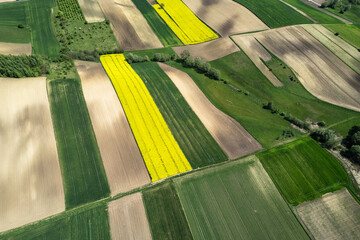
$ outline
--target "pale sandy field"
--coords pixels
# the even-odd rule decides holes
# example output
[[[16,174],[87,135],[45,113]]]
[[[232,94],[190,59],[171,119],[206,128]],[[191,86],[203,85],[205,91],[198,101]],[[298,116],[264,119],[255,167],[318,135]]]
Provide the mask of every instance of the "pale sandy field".
[[[257,67],[268,79],[274,86],[279,87],[283,86],[283,85],[278,79],[268,68],[261,60],[262,59],[266,62],[271,60],[271,56],[266,50],[256,39],[253,35],[235,35],[237,36],[232,36],[233,39],[240,47],[252,61]]]
[[[233,34],[240,33],[255,31],[259,30],[270,29],[250,11],[246,8],[239,4],[231,0],[182,0],[192,11],[192,12],[218,33],[222,36],[228,36]]]
[[[6,43],[0,42],[0,54],[7,55],[13,55],[17,56],[22,54],[31,55],[32,51],[32,45],[30,44],[12,43]]]
[[[169,66],[165,64],[159,63],[159,65],[170,78],[184,97],[192,109],[196,114],[210,133],[230,159],[235,159],[253,152],[262,148],[260,144],[235,120],[216,108],[206,97],[191,78],[185,73]]]
[[[239,51],[239,49],[228,36],[223,38],[220,38],[207,42],[199,44],[193,45],[181,46],[177,47],[173,47],[173,49],[179,56],[184,50],[188,50],[191,54],[192,56],[197,57],[201,57],[203,60],[208,61],[212,61],[223,57],[235,52]]]
[[[20,79],[0,78],[0,151],[1,155],[0,164],[0,232],[21,226],[47,217],[56,214],[65,210],[65,203],[63,186],[53,127],[46,88],[46,78],[28,78]]]
[[[360,206],[350,194],[346,188],[335,192],[326,194],[320,198],[315,200],[303,203],[296,207],[296,211],[305,225],[316,239],[323,240],[341,239],[344,240],[360,239]]]
[[[141,186],[150,183],[150,178],[143,160],[120,102],[110,81],[100,63],[96,63],[80,61],[75,62],[82,83],[83,91],[98,144],[111,190],[112,196],[122,193]]]
[[[136,240],[140,239],[145,240],[152,239],[145,209],[142,199],[142,193],[134,193],[136,194],[129,195],[109,203],[109,208],[108,208],[110,224],[111,235],[112,239]]]
[[[158,48],[162,48],[163,46],[139,10],[135,7],[134,3],[130,0],[98,0],[99,3],[105,15],[111,22],[113,26],[114,34],[121,48],[125,50],[136,50]]]
[[[96,22],[100,22],[105,21],[105,19],[101,9],[99,5],[97,0],[78,0],[80,6],[83,12],[85,18],[87,22],[92,23]]]
[[[307,32],[300,26],[293,26],[256,33],[254,35],[266,48],[285,62],[295,73],[300,81],[308,91],[321,100],[353,110],[360,111],[360,75],[352,70],[329,50]]]

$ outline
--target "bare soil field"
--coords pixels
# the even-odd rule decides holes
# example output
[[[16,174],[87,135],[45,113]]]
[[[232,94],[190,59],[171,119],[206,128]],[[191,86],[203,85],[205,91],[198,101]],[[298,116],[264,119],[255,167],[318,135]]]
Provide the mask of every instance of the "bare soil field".
[[[110,226],[111,235],[112,239],[136,240],[137,239],[152,239],[149,225],[143,202],[141,193],[136,193],[131,195],[130,195],[111,202],[110,201],[108,210],[109,214]]]
[[[321,25],[303,25],[302,27],[314,37],[327,47],[331,51],[336,55],[349,66],[358,73],[360,74],[360,52],[354,47],[339,37],[334,35],[333,33]]]
[[[1,154],[0,183],[0,232],[21,226],[47,217],[56,214],[65,210],[64,192],[53,127],[46,88],[46,78],[26,78],[20,79],[0,78],[0,150]]]
[[[162,48],[163,46],[159,39],[157,37],[148,24],[146,20],[131,0],[98,0],[99,3],[105,15],[111,22],[113,26],[114,34],[121,48],[125,50],[137,50],[157,48]]]
[[[311,232],[315,239],[325,240],[334,239],[360,239],[360,206],[350,194],[346,188],[335,192],[326,194],[320,198],[312,201],[306,202],[296,207],[297,212],[304,224]]]
[[[75,62],[82,83],[83,91],[86,102],[102,158],[110,187],[112,196],[122,193],[141,186],[150,183],[150,178],[142,157],[133,135],[122,106],[110,81],[100,63],[96,63],[80,61]]]
[[[32,51],[32,46],[31,44],[13,43],[6,43],[0,42],[0,54],[7,55],[15,55],[15,56],[23,54],[30,55],[31,55]]]
[[[308,33],[300,26],[295,26],[271,30],[265,32],[255,33],[254,36],[270,51],[276,55],[290,67],[295,73],[300,81],[308,91],[321,100],[360,112],[360,75],[355,72],[318,41]]]
[[[192,11],[192,12],[218,33],[222,36],[228,36],[233,34],[240,33],[269,29],[267,26],[250,11],[246,8],[239,4],[231,0],[182,0]]]
[[[235,120],[222,112],[213,105],[206,97],[191,78],[185,73],[169,66],[165,64],[159,63],[159,65],[174,83],[186,100],[190,106],[216,141],[230,159],[235,159],[253,152],[262,148],[260,144]]]
[[[104,16],[100,7],[97,0],[78,0],[80,6],[83,12],[85,18],[87,22],[92,23],[97,22],[101,22],[105,20]]]
[[[235,35],[237,36],[232,36],[233,39],[241,48],[257,67],[269,80],[274,86],[279,87],[283,86],[283,85],[273,73],[268,68],[263,62],[264,61],[266,62],[271,60],[271,56],[263,46],[256,40],[254,36],[250,35]],[[260,60],[262,59],[263,61]]]
[[[0,3],[13,2],[17,1],[15,0],[0,0]]]
[[[177,47],[173,47],[173,49],[179,56],[184,50],[188,50],[191,54],[192,56],[199,57],[206,61],[212,61],[223,57],[235,52],[239,51],[239,49],[233,42],[230,38],[226,37],[223,38],[219,38],[212,41],[194,45],[181,46]]]

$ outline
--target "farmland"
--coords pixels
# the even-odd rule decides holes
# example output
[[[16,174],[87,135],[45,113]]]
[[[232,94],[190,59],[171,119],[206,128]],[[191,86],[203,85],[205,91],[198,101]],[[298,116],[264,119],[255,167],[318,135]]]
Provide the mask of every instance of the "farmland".
[[[46,89],[46,78],[24,78],[20,79],[4,78],[0,78],[0,100],[1,104],[0,113],[0,150],[1,154],[0,183],[0,232],[24,225],[58,213],[65,210],[64,195],[62,180],[58,158],[50,111]]]
[[[67,80],[54,80],[48,82],[48,89],[54,126],[63,178],[64,184],[66,209],[70,209],[82,204],[100,199],[108,196],[110,192],[105,172],[102,163],[100,154],[84,99],[82,93],[79,81],[69,79]]]
[[[56,0],[60,11],[62,12],[65,18],[75,20],[84,20],[84,17],[82,13],[81,9],[77,0]]]
[[[355,47],[355,48],[360,49],[360,29],[358,26],[354,25],[347,25],[329,24],[325,24],[324,27],[325,27],[334,33],[335,34],[336,33],[340,34],[337,36],[339,37],[346,41]]]
[[[180,147],[193,168],[197,168],[227,160],[227,158],[225,154],[206,129],[200,120],[193,111],[171,80],[156,63],[138,63],[132,65],[133,69],[137,72],[145,84]]]
[[[334,157],[313,140],[309,138],[303,138],[294,142],[278,147],[257,155],[260,159],[262,164],[285,198],[289,203],[296,205],[308,200],[311,200],[325,193],[339,189],[349,184],[349,179],[346,172]]]
[[[215,33],[197,18],[194,14],[182,1],[178,0],[173,1],[171,0],[158,0],[158,4],[153,5],[153,6],[157,12],[167,24],[184,44],[195,44],[200,43],[214,39],[218,37]]]
[[[252,157],[239,163],[225,165],[215,170],[207,170],[199,173],[191,174],[175,182],[179,193],[179,197],[191,230],[194,239],[309,239],[306,233],[291,211],[262,167],[259,161],[256,158]]]
[[[105,19],[101,9],[99,5],[97,0],[78,0],[79,5],[87,22],[90,23],[101,22],[105,21]]]
[[[356,239],[360,238],[360,231],[358,227],[360,223],[360,208],[359,204],[350,194],[346,189],[342,189],[335,192],[326,194],[320,198],[309,202],[304,203],[296,207],[296,211],[305,225],[316,239]]]
[[[81,61],[76,61],[75,64],[81,79],[84,95],[94,130],[109,183],[112,196],[122,193],[146,184],[150,182],[150,178],[137,145],[122,107],[110,81],[100,63],[87,62]]]
[[[0,24],[0,32],[2,33],[0,36],[0,42],[17,43],[30,43],[31,41],[31,37],[30,30],[27,28],[22,28],[24,29],[19,28],[16,26],[1,26]]]
[[[121,102],[136,140],[139,147],[153,182],[179,173],[191,170],[191,166],[181,150],[178,144],[171,133],[166,123],[159,110],[154,102],[145,85],[136,73],[126,61],[123,55],[109,55],[101,57],[101,61],[112,82]]]
[[[24,54],[26,55],[30,55],[32,50],[31,45],[31,44],[12,43],[1,43],[0,41],[0,54],[7,55],[20,55]]]

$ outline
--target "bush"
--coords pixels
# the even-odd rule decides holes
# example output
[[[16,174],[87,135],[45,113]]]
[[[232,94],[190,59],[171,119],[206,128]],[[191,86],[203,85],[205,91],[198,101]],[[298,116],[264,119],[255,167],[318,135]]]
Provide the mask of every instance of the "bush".
[[[220,71],[216,69],[212,68],[211,67],[207,73],[207,75],[211,78],[216,80],[220,80],[221,76]]]
[[[22,29],[23,27],[24,29],[24,25],[20,24],[19,23],[18,28]]]
[[[290,113],[288,116],[284,117],[284,119],[292,123],[300,128],[304,129],[308,131],[311,129],[311,124],[303,121],[295,117],[293,117]]]
[[[321,121],[316,124],[320,127],[324,127],[326,125],[324,121]]]
[[[185,66],[191,67],[195,67],[195,60],[192,56],[188,56],[190,57],[187,57],[184,61]]]
[[[181,54],[180,56],[182,57],[180,58],[184,60],[191,56],[189,51],[188,50],[184,50]]]
[[[348,157],[354,162],[359,164],[360,162],[360,145],[354,145],[349,149],[348,153]]]
[[[319,142],[323,144],[324,146],[325,147],[330,149],[335,147],[335,146],[339,144],[340,140],[340,139],[336,137],[335,131],[329,129],[321,128],[319,129],[318,129],[314,132],[311,135],[312,138]]]
[[[358,139],[360,130],[360,126],[354,126],[349,130],[348,135],[344,140],[344,145],[349,148],[353,145],[359,145],[358,143]]]

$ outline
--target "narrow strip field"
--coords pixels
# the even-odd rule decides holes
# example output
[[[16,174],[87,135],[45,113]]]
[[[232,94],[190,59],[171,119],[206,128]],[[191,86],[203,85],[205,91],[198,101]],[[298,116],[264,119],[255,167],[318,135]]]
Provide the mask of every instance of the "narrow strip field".
[[[82,82],[84,95],[92,123],[99,147],[112,195],[126,192],[151,182],[150,178],[138,147],[135,140],[123,109],[108,77],[102,67],[100,63],[96,63],[80,61],[76,61],[75,63]]]
[[[54,133],[46,89],[46,78],[26,78],[20,79],[0,78],[0,147],[1,157],[0,180],[0,232],[21,226],[50,216],[56,214],[65,210],[64,192]]]
[[[190,77],[190,76],[183,72],[167,65],[159,63],[160,66],[173,82],[184,97],[192,109],[196,114],[213,137],[230,159],[238,158],[258,150],[262,148],[260,144],[235,120],[218,109],[210,102]]]
[[[192,167],[193,168],[201,167],[227,160],[227,157],[196,115],[171,80],[156,63],[138,63],[132,65],[133,69],[137,72],[145,84],[171,131]]]
[[[81,86],[78,80],[55,80],[48,82],[48,91],[51,107],[52,115],[57,143],[64,184],[66,208],[69,209],[85,203],[97,200],[108,196],[110,192],[109,187],[94,133],[81,89]]]
[[[120,54],[118,55],[105,55],[101,56],[101,61],[106,71],[112,82],[124,109],[132,130],[145,162],[153,182],[179,173],[191,170],[191,166],[176,141],[145,85],[141,79],[126,61],[124,55]]]
[[[346,188],[335,192],[326,194],[320,198],[302,204],[296,207],[296,211],[305,225],[310,231],[314,238],[319,240],[338,239],[347,240],[356,239],[360,239],[360,205],[353,197]]]
[[[176,187],[178,191],[180,200],[193,235],[194,239],[284,239],[310,239],[288,206],[279,193],[269,177],[261,165],[258,159],[251,157],[241,162],[231,163],[215,169],[210,169],[197,173],[188,175],[182,178],[176,179]]]
[[[85,18],[88,23],[100,22],[105,21],[105,19],[101,9],[97,0],[78,0],[78,2],[82,10],[83,14]]]
[[[360,49],[360,29],[359,27],[355,25],[341,24],[325,24],[323,26],[330,30],[333,34],[337,33],[339,35],[336,37],[339,37],[347,42],[353,46],[358,49]]]
[[[141,193],[134,193],[136,194],[129,195],[109,203],[109,210],[108,208],[111,234],[111,239],[128,239],[126,240],[137,239],[150,240],[152,239],[148,222],[143,202]]]
[[[188,50],[191,54],[192,56],[199,57],[206,61],[212,61],[223,57],[235,52],[239,51],[239,49],[230,38],[226,37],[224,37],[207,42],[199,44],[193,45],[181,46],[177,47],[173,47],[173,49],[180,57],[180,55],[184,50]]]
[[[157,12],[178,37],[184,44],[195,44],[200,43],[214,39],[219,38],[213,31],[197,18],[191,10],[180,0],[157,0],[157,4],[153,6]]]
[[[112,24],[115,36],[121,48],[125,50],[138,50],[155,48],[159,48],[163,47],[160,41],[155,34],[144,17],[131,0],[98,0],[99,3],[106,17]]]
[[[216,31],[222,36],[228,36],[234,34],[269,29],[266,25],[250,11],[246,8],[232,0],[183,0],[184,3],[191,9],[193,13],[201,19],[208,25]]]
[[[143,199],[148,218],[153,239],[167,239],[172,240],[193,239],[179,199],[177,193],[173,184],[168,182],[151,189],[143,192]]]
[[[0,42],[0,54],[7,55],[14,55],[16,56],[24,54],[29,55],[31,55],[32,49],[32,48],[31,44],[13,43],[4,43]]]
[[[336,190],[348,185],[349,181],[348,175],[337,160],[328,152],[312,139],[308,137],[296,141],[267,151],[258,155],[264,167],[280,190],[287,201],[292,204],[296,205],[308,200],[311,200],[325,193]]]

